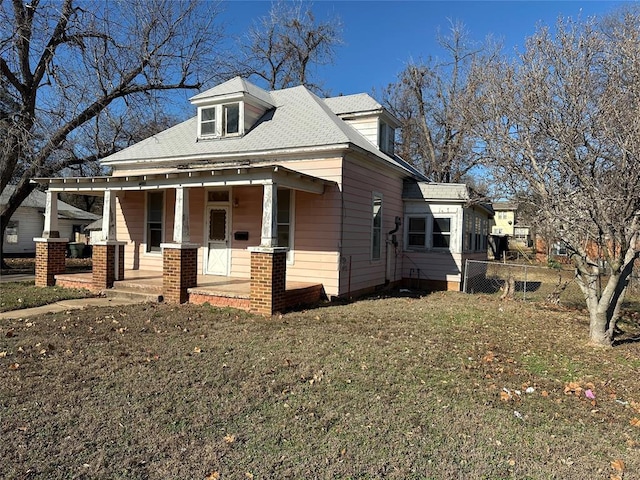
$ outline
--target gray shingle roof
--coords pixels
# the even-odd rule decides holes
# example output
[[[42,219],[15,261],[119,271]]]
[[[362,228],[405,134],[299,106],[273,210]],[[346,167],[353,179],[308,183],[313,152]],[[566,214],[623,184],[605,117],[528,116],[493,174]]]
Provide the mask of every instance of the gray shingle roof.
[[[190,98],[190,101],[195,101],[240,93],[246,93],[268,104],[274,105],[270,93],[240,77],[234,77],[234,78],[212,88],[198,94]]]
[[[403,199],[410,200],[429,200],[434,201],[441,200],[465,202],[470,199],[468,188],[465,184],[446,183],[419,182],[406,180],[403,185]]]
[[[92,221],[100,218],[98,215],[79,209],[58,199],[57,204],[59,218],[83,220],[90,220]],[[39,190],[33,190],[26,199],[22,202],[21,207],[34,208],[44,211],[46,204],[46,194]],[[0,205],[5,205],[15,190],[15,186],[11,185],[7,185],[4,190],[0,195]]]
[[[324,101],[335,114],[340,115],[351,113],[356,113],[374,111],[379,111],[384,107],[366,93],[358,94],[334,97],[324,99]]]
[[[401,168],[414,175],[421,175],[415,169],[398,158],[392,158],[380,151],[356,130],[337,116],[330,106],[332,102],[319,98],[303,86],[269,92],[274,109],[268,111],[244,136],[227,138],[197,139],[197,117],[192,118],[112,155],[102,160],[105,164],[125,162],[144,162],[152,166],[155,160],[178,164],[200,161],[211,163],[218,161],[225,161],[225,156],[243,156],[248,157],[259,152],[279,152],[292,149],[301,149],[352,144],[379,157],[390,164]],[[221,91],[225,92],[251,84],[241,79],[236,78],[209,91],[225,86]],[[357,102],[380,105],[365,94],[348,97],[358,97]]]

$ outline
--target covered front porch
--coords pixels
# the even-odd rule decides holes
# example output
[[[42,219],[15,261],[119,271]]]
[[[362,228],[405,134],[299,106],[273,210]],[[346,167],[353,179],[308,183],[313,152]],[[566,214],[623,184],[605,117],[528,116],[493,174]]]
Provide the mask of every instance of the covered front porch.
[[[232,306],[270,315],[296,305],[318,301],[323,293],[322,284],[313,282],[287,282],[287,248],[278,244],[278,188],[301,191],[318,195],[324,192],[325,180],[277,166],[255,166],[241,168],[181,169],[168,172],[114,177],[84,177],[35,179],[39,183],[48,185],[45,227],[42,237],[36,239],[36,284],[42,286],[57,285],[76,286],[84,285],[95,291],[123,288],[137,288],[156,292],[167,302],[181,303],[188,302]],[[198,201],[190,210],[190,191],[197,192],[198,200],[202,199],[202,189],[261,188],[261,198],[255,195],[251,208],[256,212],[253,238],[261,242],[244,247],[248,267],[244,275],[204,275],[198,263],[201,259],[202,246],[218,235],[229,235],[231,224],[213,229],[213,222],[203,231]],[[63,265],[67,239],[60,239],[57,231],[55,205],[58,192],[86,193],[104,196],[101,240],[93,244],[93,268],[91,273],[80,275],[65,275]],[[145,250],[157,259],[155,269],[147,269],[130,256],[125,264],[125,257],[141,250],[131,242],[131,228],[140,228],[141,224],[149,225],[150,210],[130,208],[125,213],[122,199],[146,197],[150,191],[171,192],[170,200],[164,204],[173,210],[173,216],[167,213],[168,225],[165,232],[164,223],[154,251]],[[216,207],[216,213],[235,210],[239,201],[232,197],[228,207]],[[191,237],[190,217],[200,222],[195,240]],[[150,228],[144,238],[149,241],[154,233]],[[124,231],[124,235],[117,235],[116,226]]]

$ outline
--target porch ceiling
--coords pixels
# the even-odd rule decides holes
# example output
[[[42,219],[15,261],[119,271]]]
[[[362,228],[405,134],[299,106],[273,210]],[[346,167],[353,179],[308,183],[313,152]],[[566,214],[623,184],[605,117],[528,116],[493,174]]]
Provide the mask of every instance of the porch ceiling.
[[[47,186],[50,191],[100,194],[105,191],[148,190],[184,187],[215,187],[260,185],[275,184],[288,188],[321,195],[329,181],[280,166],[247,166],[245,167],[197,169],[177,169],[169,172],[119,176],[69,177],[33,178],[32,182]]]

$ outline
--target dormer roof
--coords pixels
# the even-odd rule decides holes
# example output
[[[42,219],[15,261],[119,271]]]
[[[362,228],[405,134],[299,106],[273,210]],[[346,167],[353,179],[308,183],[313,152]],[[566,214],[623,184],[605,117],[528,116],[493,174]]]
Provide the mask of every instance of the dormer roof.
[[[264,106],[271,109],[275,104],[271,94],[241,77],[237,76],[223,83],[196,95],[189,99],[192,104],[199,105],[210,103],[217,103],[229,100],[238,100],[249,96],[255,99]]]
[[[375,115],[383,115],[385,120],[394,128],[397,128],[400,124],[399,120],[389,112],[379,103],[369,95],[365,93],[358,93],[360,94],[347,95],[327,98],[323,100],[335,114],[341,117],[353,117]]]

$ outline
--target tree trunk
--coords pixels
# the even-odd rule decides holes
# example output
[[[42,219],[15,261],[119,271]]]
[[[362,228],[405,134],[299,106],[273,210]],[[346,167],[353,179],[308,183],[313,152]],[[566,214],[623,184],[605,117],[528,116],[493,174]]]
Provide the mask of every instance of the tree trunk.
[[[590,333],[589,335],[590,343],[599,346],[611,347],[613,340],[609,332],[609,322],[607,312],[596,309],[590,312]]]
[[[0,216],[0,269],[4,269],[9,268],[5,261],[4,254],[4,242],[6,226],[8,218],[6,222],[4,216]]]

